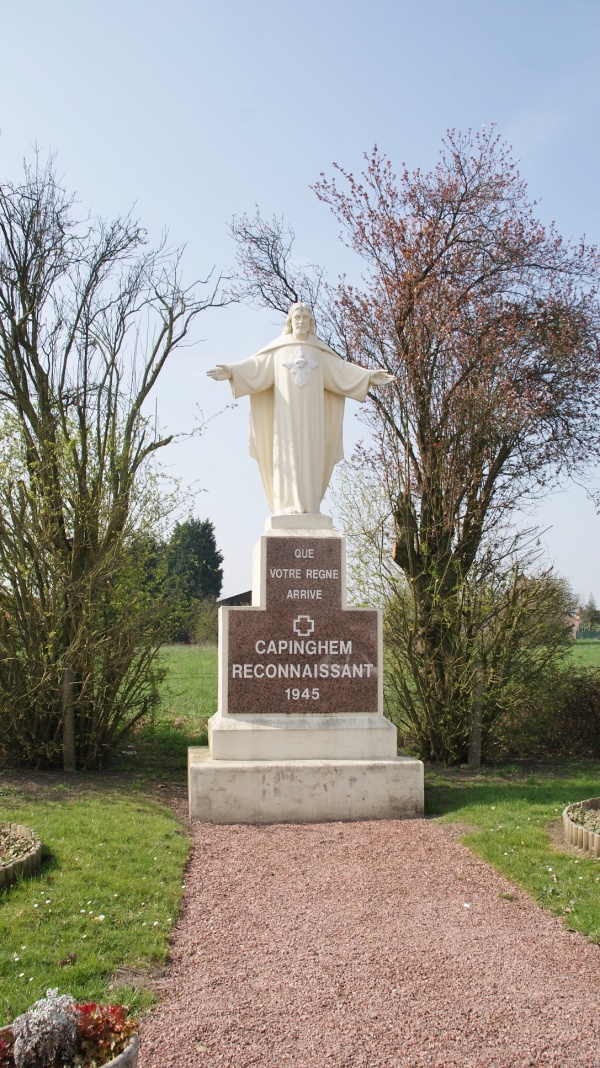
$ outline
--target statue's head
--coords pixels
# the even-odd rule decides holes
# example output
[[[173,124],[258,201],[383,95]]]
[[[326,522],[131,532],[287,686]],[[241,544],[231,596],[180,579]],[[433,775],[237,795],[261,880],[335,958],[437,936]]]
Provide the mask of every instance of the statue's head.
[[[309,333],[315,333],[316,329],[315,321],[310,306],[304,302],[297,302],[292,304],[289,310],[283,332],[285,334],[291,334],[295,337],[307,337]]]

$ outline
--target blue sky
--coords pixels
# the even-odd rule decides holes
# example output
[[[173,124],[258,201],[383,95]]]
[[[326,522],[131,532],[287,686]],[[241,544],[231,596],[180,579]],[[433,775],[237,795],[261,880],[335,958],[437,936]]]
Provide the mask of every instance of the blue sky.
[[[185,273],[189,280],[230,266],[234,255],[226,226],[234,213],[253,212],[256,202],[264,213],[285,213],[297,233],[298,257],[323,263],[331,277],[354,266],[337,241],[337,225],[308,187],[336,161],[348,169],[360,169],[363,153],[377,143],[397,166],[431,168],[446,128],[477,128],[495,121],[502,136],[511,143],[542,220],[555,220],[561,234],[600,242],[598,203],[600,80],[600,5],[597,0],[432,0],[358,3],[354,0],[307,0],[301,5],[272,0],[204,2],[139,0],[85,4],[71,0],[0,0],[3,47],[0,68],[0,179],[18,177],[23,157],[31,158],[33,145],[56,152],[58,169],[84,206],[107,217],[132,207],[155,241],[166,227],[174,244],[186,244]],[[213,421],[203,439],[174,446],[166,458],[173,472],[202,488],[193,510],[213,520],[225,559],[225,594],[250,587],[251,547],[262,530],[267,509],[255,463],[246,454],[247,411],[243,402]],[[208,415],[229,401],[228,388],[205,377],[208,367],[247,356],[280,331],[278,317],[238,306],[201,316],[192,345],[175,356],[158,389],[158,414],[168,430],[184,430],[193,424],[197,405]],[[582,487],[574,487],[545,502],[536,516],[549,557],[585,600],[592,591],[600,602],[600,521]],[[347,405],[346,452],[362,433],[352,403]]]

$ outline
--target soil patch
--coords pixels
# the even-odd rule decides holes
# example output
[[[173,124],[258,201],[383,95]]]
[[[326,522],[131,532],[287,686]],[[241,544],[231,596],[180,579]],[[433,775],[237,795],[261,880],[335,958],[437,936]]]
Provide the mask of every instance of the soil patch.
[[[556,851],[575,856],[590,858],[590,853],[586,850],[582,850],[567,842],[564,831],[562,817],[546,825],[545,830],[552,843],[553,847]]]
[[[481,829],[477,826],[457,821],[446,821],[435,819],[434,822],[441,832],[449,836],[452,840],[457,841],[469,834],[476,833]]]

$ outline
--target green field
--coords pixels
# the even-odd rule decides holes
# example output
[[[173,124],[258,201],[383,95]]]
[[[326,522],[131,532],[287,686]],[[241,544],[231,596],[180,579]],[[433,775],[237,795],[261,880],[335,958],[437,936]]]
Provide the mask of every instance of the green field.
[[[168,673],[162,688],[162,701],[152,720],[135,733],[131,741],[129,753],[121,752],[115,766],[122,770],[142,771],[166,780],[185,781],[188,746],[207,745],[206,723],[217,707],[217,648],[212,646],[173,645],[164,647],[160,655]]]
[[[217,648],[213,646],[172,645],[163,647],[161,656],[168,669],[168,675],[163,688],[163,699],[160,717],[185,720],[187,726],[196,733],[216,710],[217,704]]]
[[[571,655],[574,661],[578,666],[595,667],[600,668],[600,640],[590,639],[579,639],[571,643]]]

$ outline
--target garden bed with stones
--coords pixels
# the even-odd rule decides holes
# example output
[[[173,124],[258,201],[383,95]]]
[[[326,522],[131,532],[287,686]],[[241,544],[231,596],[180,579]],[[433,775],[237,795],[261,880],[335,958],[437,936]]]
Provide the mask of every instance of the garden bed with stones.
[[[36,833],[30,828],[17,824],[12,823],[0,822],[0,888],[8,886],[18,880],[34,873],[39,869],[42,859],[42,843]]]
[[[596,857],[600,857],[600,798],[593,798],[572,804],[566,807],[563,813],[563,824],[566,841],[571,845],[592,853]]]

